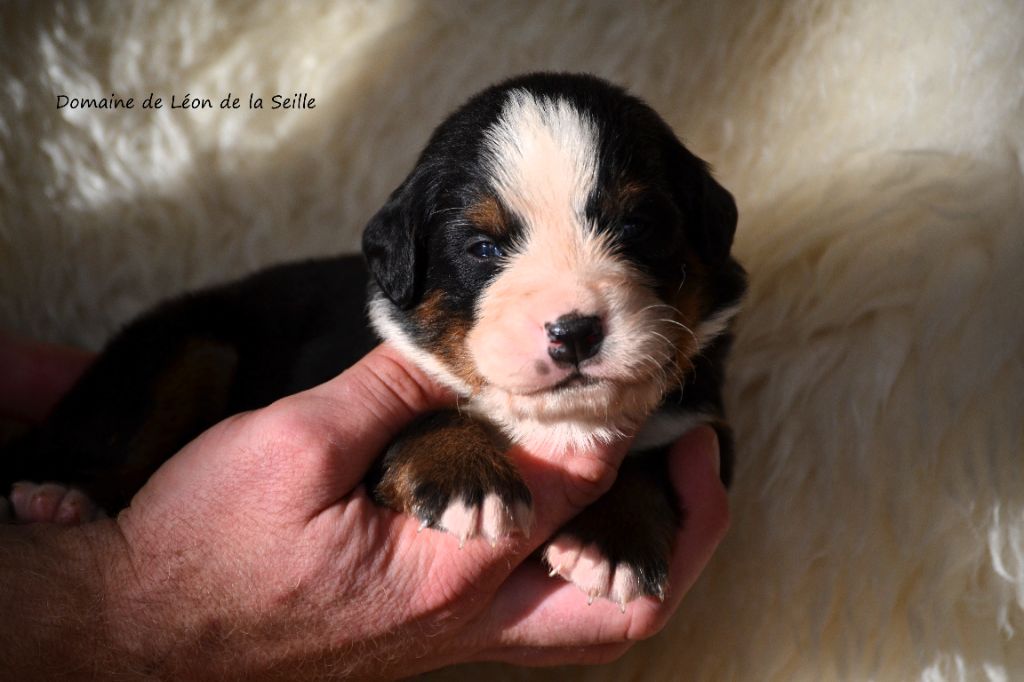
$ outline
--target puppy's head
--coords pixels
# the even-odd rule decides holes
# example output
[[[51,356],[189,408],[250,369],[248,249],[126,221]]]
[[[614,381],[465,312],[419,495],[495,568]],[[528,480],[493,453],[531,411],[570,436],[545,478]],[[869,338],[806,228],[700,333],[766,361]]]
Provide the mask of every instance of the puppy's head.
[[[644,420],[669,388],[676,387],[697,353],[724,330],[743,290],[742,269],[728,256],[738,216],[732,196],[711,177],[704,163],[687,151],[652,109],[614,86],[590,76],[537,74],[514,79],[480,93],[438,127],[412,172],[371,221],[364,234],[364,251],[376,284],[371,295],[371,318],[378,332],[459,393],[520,442],[578,446],[609,437]]]

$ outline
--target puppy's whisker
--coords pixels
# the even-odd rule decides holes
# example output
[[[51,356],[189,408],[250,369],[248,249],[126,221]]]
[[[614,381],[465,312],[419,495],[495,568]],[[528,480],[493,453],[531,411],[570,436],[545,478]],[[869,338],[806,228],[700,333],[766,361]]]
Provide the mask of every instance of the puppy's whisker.
[[[680,314],[680,311],[675,307],[669,304],[665,303],[653,303],[655,304],[650,304],[641,309],[639,312],[645,312],[649,310],[660,308],[666,308],[677,314]]]

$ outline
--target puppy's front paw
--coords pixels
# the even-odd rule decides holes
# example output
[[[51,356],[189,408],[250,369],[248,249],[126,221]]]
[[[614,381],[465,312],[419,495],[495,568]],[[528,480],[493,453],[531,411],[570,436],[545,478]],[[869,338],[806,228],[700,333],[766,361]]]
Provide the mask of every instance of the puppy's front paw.
[[[528,536],[532,522],[531,494],[514,467],[508,459],[490,427],[464,415],[446,412],[434,414],[414,425],[390,447],[382,463],[382,474],[374,492],[377,500],[387,506],[420,518],[421,526],[444,530],[460,538],[460,548],[466,539],[482,536],[492,542],[519,533]]]
[[[106,515],[93,503],[85,493],[78,489],[53,483],[36,484],[29,482],[18,482],[12,486],[10,497],[11,514],[15,522],[24,523],[50,522],[66,525],[74,525],[95,520]]]
[[[665,459],[660,456],[631,456],[623,463],[615,482],[607,493],[563,527],[542,552],[552,575],[558,575],[575,584],[592,600],[596,597],[609,599],[618,603],[623,610],[628,602],[643,596],[664,599],[668,585],[669,565],[673,540],[679,521],[678,507],[668,481]]]

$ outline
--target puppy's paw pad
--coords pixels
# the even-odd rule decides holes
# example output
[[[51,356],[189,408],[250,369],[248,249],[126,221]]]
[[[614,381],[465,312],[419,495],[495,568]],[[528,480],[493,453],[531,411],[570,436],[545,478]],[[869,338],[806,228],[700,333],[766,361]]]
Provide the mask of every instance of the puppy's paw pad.
[[[14,521],[22,523],[31,523],[50,522],[65,525],[74,525],[95,520],[104,516],[103,512],[80,490],[53,483],[36,484],[27,482],[18,482],[12,487],[10,498],[11,511]]]
[[[664,577],[644,576],[639,568],[628,561],[610,559],[593,543],[585,544],[570,535],[563,534],[556,537],[544,550],[543,557],[549,568],[551,576],[557,575],[574,584],[587,595],[589,604],[596,598],[603,598],[618,603],[623,612],[627,603],[642,596],[654,596],[663,600],[666,585]]]
[[[469,502],[463,497],[455,497],[448,500],[447,505],[440,511],[425,504],[418,504],[414,508],[422,523],[420,527],[431,527],[446,531],[459,538],[461,548],[466,540],[481,536],[494,544],[500,539],[518,534],[528,537],[532,523],[532,509],[528,498],[514,497],[503,497],[497,493],[491,492],[486,494],[480,503]]]

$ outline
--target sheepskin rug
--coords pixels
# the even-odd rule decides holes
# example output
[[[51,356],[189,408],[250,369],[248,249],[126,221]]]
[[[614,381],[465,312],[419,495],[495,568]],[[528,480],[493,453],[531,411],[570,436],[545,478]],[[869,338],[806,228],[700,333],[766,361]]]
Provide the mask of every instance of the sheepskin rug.
[[[231,278],[270,263],[357,248],[361,227],[410,166],[433,126],[469,94],[503,77],[535,69],[589,71],[619,82],[649,101],[735,193],[742,213],[735,250],[753,276],[727,389],[739,449],[731,533],[667,630],[611,665],[549,672],[483,666],[495,678],[686,680],[1024,680],[1024,6],[1021,2],[835,1],[662,3],[616,2],[310,2],[136,3],[39,0],[0,7],[0,327],[25,335],[98,347],[125,319],[171,293]],[[134,109],[57,108],[57,96],[135,98]],[[316,98],[313,109],[270,109],[272,96],[297,93]],[[213,110],[170,109],[185,96],[212,99]],[[479,666],[442,671],[444,679],[478,679]],[[149,93],[165,101],[161,109],[140,108]],[[229,91],[241,108],[216,108]],[[249,94],[265,99],[263,110],[248,109]]]

